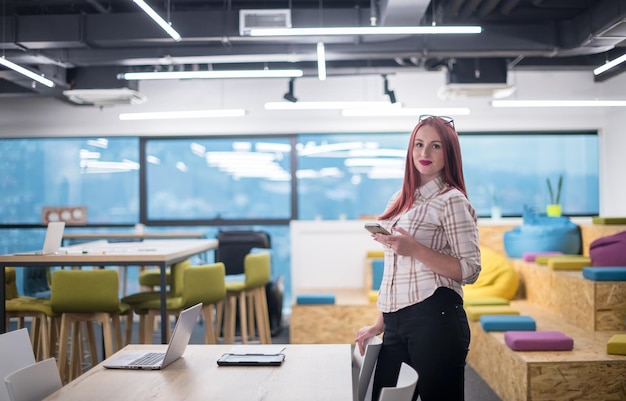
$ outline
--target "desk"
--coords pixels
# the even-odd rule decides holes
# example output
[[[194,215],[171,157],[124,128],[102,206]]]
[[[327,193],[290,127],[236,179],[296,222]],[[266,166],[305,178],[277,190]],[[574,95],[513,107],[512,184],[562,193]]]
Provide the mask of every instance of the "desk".
[[[104,232],[100,233],[89,232],[81,233],[65,233],[63,236],[63,243],[69,245],[82,241],[97,240],[107,240],[113,242],[129,241],[128,242],[136,241],[140,242],[149,239],[200,239],[205,238],[205,234],[201,232],[160,232],[156,233],[136,232],[125,233],[108,233]],[[127,266],[121,266],[123,269],[123,277],[119,277],[122,284],[122,295],[127,296]]]
[[[159,239],[201,239],[205,237],[205,234],[200,232],[180,232],[144,233],[130,232],[128,233],[66,233],[62,236],[64,240],[73,240],[71,241],[88,240],[107,239],[114,240],[136,240]]]
[[[349,344],[317,344],[295,345],[288,344],[285,349],[286,359],[281,367],[218,367],[216,361],[219,356],[231,349],[233,345],[189,345],[183,357],[161,371],[131,371],[109,370],[102,367],[102,363],[93,368],[45,399],[49,401],[56,400],[130,400],[241,401],[263,400],[280,401],[352,401],[351,348]],[[130,345],[121,351],[132,349],[165,349],[162,345]]]
[[[166,327],[163,323],[167,321],[165,303],[167,290],[166,285],[166,267],[195,255],[217,248],[218,241],[214,239],[173,239],[169,240],[148,240],[141,242],[117,243],[109,243],[105,241],[96,241],[65,247],[56,255],[19,255],[9,254],[0,256],[0,284],[5,282],[5,266],[26,267],[83,266],[153,265],[160,267],[161,309],[161,334],[162,342],[166,344]],[[0,302],[0,333],[4,333],[6,329],[6,317],[5,302]],[[3,283],[0,287],[0,299],[5,300],[5,287]]]

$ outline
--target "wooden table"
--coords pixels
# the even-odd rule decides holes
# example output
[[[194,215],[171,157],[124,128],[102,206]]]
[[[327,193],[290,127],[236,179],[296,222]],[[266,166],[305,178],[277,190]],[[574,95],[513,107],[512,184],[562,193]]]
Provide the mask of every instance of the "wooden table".
[[[23,267],[86,266],[152,265],[160,268],[161,308],[161,334],[162,342],[166,343],[166,328],[167,316],[165,307],[167,290],[166,279],[166,269],[173,264],[198,254],[217,248],[218,243],[216,239],[173,239],[169,240],[147,240],[140,242],[116,243],[109,243],[105,241],[96,241],[65,247],[58,253],[54,255],[20,255],[8,254],[0,256],[0,284],[5,282],[5,266]],[[6,317],[5,302],[0,302],[0,333],[6,332]],[[5,285],[0,285],[0,299],[5,299]]]
[[[64,233],[63,238],[63,245],[70,245],[87,241],[100,240],[106,240],[110,242],[131,242],[135,241],[139,242],[150,239],[200,239],[205,238],[205,234],[201,232],[157,232],[151,233],[134,231],[125,233],[90,232],[72,233]],[[122,284],[122,296],[127,296],[127,277],[128,271],[127,266],[119,266],[118,273],[121,275],[120,280]],[[146,266],[142,265],[139,270],[143,270]]]
[[[149,233],[145,232],[141,233],[136,232],[122,233],[96,233],[93,232],[89,233],[66,233],[63,235],[63,239],[72,241],[105,239],[110,240],[131,240],[166,239],[200,239],[205,238],[205,234],[201,232],[161,232]]]
[[[182,358],[160,371],[135,371],[109,370],[102,367],[101,363],[44,400],[131,400],[138,401],[142,400],[229,401],[252,401],[257,400],[280,401],[352,401],[351,348],[349,344],[317,344],[295,345],[288,344],[285,349],[286,359],[281,367],[218,367],[216,361],[220,355],[230,350],[233,345],[189,345]],[[120,351],[128,350],[165,349],[163,345],[130,345]]]

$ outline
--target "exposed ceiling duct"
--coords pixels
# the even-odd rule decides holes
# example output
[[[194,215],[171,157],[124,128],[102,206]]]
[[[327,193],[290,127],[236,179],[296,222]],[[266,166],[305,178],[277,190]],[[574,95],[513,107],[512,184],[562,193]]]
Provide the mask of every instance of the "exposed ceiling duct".
[[[254,1],[169,0],[170,9],[157,9],[163,16],[167,16],[183,37],[179,43],[171,39],[128,0],[86,1],[30,0],[4,0],[5,16],[0,21],[4,33],[0,46],[6,58],[53,80],[58,86],[50,90],[2,69],[0,77],[14,85],[0,85],[1,93],[52,95],[65,99],[64,90],[137,88],[124,81],[115,80],[120,72],[184,69],[272,69],[295,68],[304,70],[305,76],[317,76],[316,42],[325,42],[327,75],[376,74],[392,74],[400,71],[446,69],[456,60],[500,59],[510,69],[592,69],[626,52],[626,0],[551,0],[535,1],[503,0],[335,0],[322,3],[310,0],[265,1],[263,10],[256,10]],[[484,31],[479,35],[418,35],[324,37],[294,37],[268,38],[240,35],[251,24],[267,24],[268,12],[272,22],[295,27],[399,25],[482,25]],[[251,12],[243,27],[240,21],[241,9]],[[626,67],[617,67],[612,74],[624,71]]]

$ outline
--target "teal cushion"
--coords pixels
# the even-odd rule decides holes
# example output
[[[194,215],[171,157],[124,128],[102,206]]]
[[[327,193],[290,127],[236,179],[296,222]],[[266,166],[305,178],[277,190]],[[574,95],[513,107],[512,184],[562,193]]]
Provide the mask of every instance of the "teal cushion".
[[[371,263],[372,273],[372,286],[371,290],[379,290],[382,281],[384,268],[384,259],[373,259]]]
[[[480,322],[484,331],[507,331],[511,330],[520,331],[532,331],[536,330],[536,322],[532,317],[524,315],[482,315],[480,318]]]
[[[296,303],[300,305],[307,304],[311,305],[312,304],[335,304],[335,295],[332,293],[311,293],[309,294],[300,294],[297,296]]]
[[[582,270],[584,277],[590,280],[599,281],[626,281],[626,267],[619,266],[611,267],[604,266],[602,267],[584,267]]]

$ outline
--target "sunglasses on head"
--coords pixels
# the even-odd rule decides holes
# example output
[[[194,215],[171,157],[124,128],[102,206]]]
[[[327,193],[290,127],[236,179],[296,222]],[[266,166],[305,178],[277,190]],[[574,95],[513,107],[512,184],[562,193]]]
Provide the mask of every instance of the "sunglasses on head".
[[[425,114],[419,116],[419,122],[430,119],[430,118],[434,118],[442,120],[444,123],[449,124],[455,130],[454,119],[448,116],[437,116]]]

